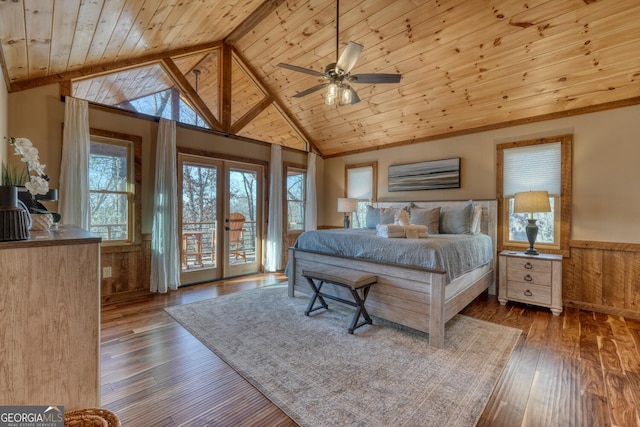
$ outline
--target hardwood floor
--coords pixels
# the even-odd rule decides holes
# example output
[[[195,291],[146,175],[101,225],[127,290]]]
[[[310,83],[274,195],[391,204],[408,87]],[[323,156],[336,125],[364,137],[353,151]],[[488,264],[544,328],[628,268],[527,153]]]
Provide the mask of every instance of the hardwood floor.
[[[175,292],[105,305],[102,309],[102,406],[115,412],[125,427],[171,426],[295,426],[292,420],[164,312],[164,307],[187,303],[275,283],[286,278],[277,274],[266,274],[183,288]],[[640,321],[568,308],[558,318],[545,309],[511,303],[500,307],[496,297],[482,294],[461,313],[472,317],[521,329],[523,333],[479,421],[478,426],[640,426]]]

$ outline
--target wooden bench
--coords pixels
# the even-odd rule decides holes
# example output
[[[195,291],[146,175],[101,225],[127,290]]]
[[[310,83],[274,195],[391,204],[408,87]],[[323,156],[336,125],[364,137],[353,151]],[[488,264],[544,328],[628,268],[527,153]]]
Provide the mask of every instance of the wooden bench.
[[[305,312],[305,316],[309,316],[311,312],[321,309],[329,309],[324,298],[328,298],[357,308],[348,331],[352,335],[354,330],[366,324],[372,324],[372,321],[364,305],[371,286],[377,282],[377,276],[346,269],[333,267],[328,271],[322,271],[310,269],[305,269],[301,272],[311,287],[313,294]],[[324,283],[329,283],[343,287],[349,290],[353,299],[352,301],[347,300],[340,297],[322,292],[321,290]],[[358,325],[361,314],[365,319]],[[320,306],[314,308],[317,299],[320,303]],[[318,286],[313,280],[319,281]],[[359,290],[362,290],[360,295]]]

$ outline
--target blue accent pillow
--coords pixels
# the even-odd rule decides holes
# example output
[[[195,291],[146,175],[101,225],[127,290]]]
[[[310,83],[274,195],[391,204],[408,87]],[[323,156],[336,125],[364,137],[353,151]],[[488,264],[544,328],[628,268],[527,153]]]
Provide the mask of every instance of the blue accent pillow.
[[[371,206],[367,206],[367,211],[365,219],[365,224],[366,228],[371,229],[376,229],[377,224],[393,224],[395,220],[395,214],[401,209],[395,208],[375,208]]]
[[[463,207],[457,208],[443,208],[441,212],[439,228],[441,234],[472,234],[472,227],[474,212],[474,207],[473,203],[470,199]]]

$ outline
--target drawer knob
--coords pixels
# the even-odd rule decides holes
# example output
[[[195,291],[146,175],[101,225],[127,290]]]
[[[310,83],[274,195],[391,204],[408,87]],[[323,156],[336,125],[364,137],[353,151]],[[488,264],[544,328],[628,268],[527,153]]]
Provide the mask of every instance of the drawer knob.
[[[527,289],[524,293],[524,295],[529,297],[533,295],[531,291]]]
[[[529,262],[527,262],[524,266],[525,269],[529,269],[529,270],[533,269],[533,265]]]
[[[528,273],[524,278],[524,280],[528,282],[532,282],[533,280],[533,279]]]

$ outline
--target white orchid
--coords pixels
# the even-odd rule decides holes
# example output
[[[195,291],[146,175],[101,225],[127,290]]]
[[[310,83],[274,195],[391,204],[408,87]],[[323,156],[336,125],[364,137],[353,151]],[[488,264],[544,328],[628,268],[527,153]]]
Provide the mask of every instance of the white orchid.
[[[39,152],[28,138],[18,138],[8,137],[9,144],[14,147],[15,155],[21,156],[21,161],[26,163],[27,170],[27,174],[29,181],[24,184],[27,189],[33,196],[46,194],[49,190],[49,186],[48,182],[49,178],[44,172],[46,165],[39,162]]]
[[[35,172],[36,175],[40,177],[43,175],[45,175],[44,170],[46,166],[45,164],[42,164],[38,162],[28,162],[28,167],[31,172]]]
[[[25,183],[25,186],[29,192],[33,195],[39,194],[43,195],[47,193],[49,189],[48,181],[40,176],[31,176],[30,181]]]

